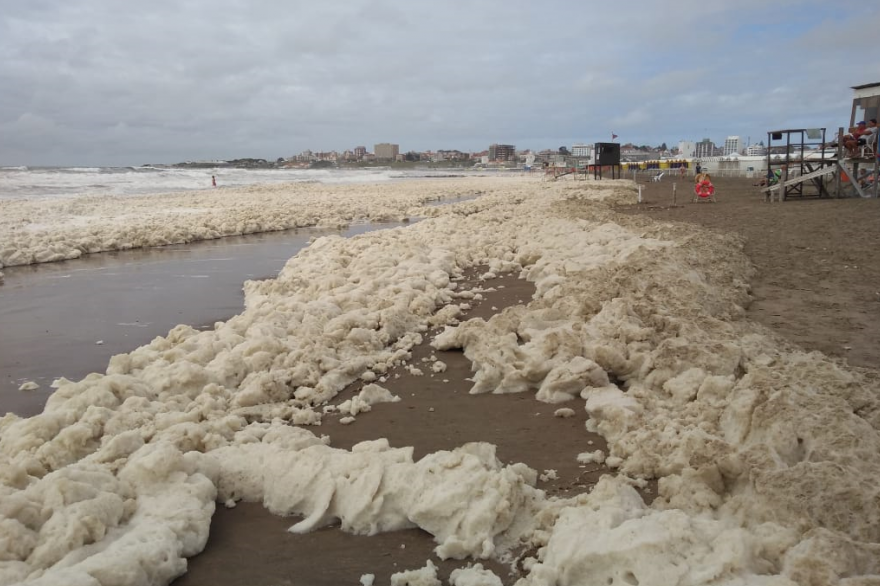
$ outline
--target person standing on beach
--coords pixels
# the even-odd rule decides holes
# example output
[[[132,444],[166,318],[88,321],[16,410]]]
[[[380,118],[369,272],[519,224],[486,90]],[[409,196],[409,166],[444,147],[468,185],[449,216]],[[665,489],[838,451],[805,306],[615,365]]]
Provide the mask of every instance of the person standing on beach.
[[[215,187],[217,186],[216,179],[214,175],[212,175],[212,186]]]

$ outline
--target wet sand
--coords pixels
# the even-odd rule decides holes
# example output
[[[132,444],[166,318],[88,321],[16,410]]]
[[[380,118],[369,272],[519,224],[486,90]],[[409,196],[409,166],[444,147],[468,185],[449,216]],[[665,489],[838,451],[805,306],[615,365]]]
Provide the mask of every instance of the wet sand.
[[[242,311],[242,281],[274,276],[291,256],[324,231],[304,230],[223,239],[188,245],[92,255],[79,260],[7,269],[7,281],[0,289],[0,324],[14,335],[0,339],[0,372],[3,378],[2,409],[29,416],[40,411],[51,391],[49,384],[60,375],[76,381],[92,371],[103,372],[111,355],[132,350],[180,323],[205,327]],[[555,468],[558,477],[538,485],[554,495],[587,491],[607,469],[600,465],[578,466],[576,456],[590,440],[592,449],[605,449],[603,438],[584,432],[585,412],[579,408],[571,419],[553,417],[557,407],[536,402],[532,394],[500,395],[469,395],[470,362],[459,351],[439,352],[429,347],[430,336],[412,352],[414,365],[433,353],[449,367],[445,373],[416,376],[399,367],[384,386],[404,400],[398,403],[379,405],[350,425],[339,424],[339,415],[326,417],[315,433],[330,435],[332,446],[346,449],[361,441],[385,437],[394,446],[414,446],[416,459],[437,450],[452,449],[467,442],[484,441],[497,445],[497,457],[507,463],[522,461],[540,472]],[[259,503],[240,503],[234,510],[218,505],[206,551],[190,560],[190,571],[174,584],[357,584],[361,574],[376,573],[378,584],[386,583],[393,572],[420,567],[431,558],[445,576],[465,562],[440,560],[431,552],[435,544],[429,534],[417,529],[367,537],[349,535],[332,526],[300,537],[285,530],[297,520],[272,516]],[[512,305],[529,302],[535,286],[510,276],[480,283],[482,287],[497,287],[462,318],[485,318]],[[339,234],[346,236],[395,225],[357,225]],[[36,380],[42,388],[28,393],[17,390],[23,380]],[[363,384],[357,382],[341,393],[339,402],[358,392]],[[494,562],[483,564],[506,576],[510,568]]]
[[[644,214],[660,220],[692,222],[718,229],[738,232],[747,240],[746,251],[758,268],[752,289],[754,299],[748,315],[808,349],[819,349],[857,364],[876,366],[880,361],[880,349],[876,344],[880,328],[874,295],[880,288],[876,223],[880,215],[880,202],[846,200],[790,202],[765,206],[747,180],[717,180],[719,204],[683,204],[679,188],[679,207],[671,208],[671,184],[648,185],[645,205],[620,208],[627,213]],[[557,407],[536,402],[532,394],[469,396],[469,363],[459,352],[432,352],[450,368],[440,375],[412,376],[404,373],[382,385],[402,397],[401,403],[379,405],[346,427],[330,416],[313,432],[330,435],[334,447],[347,448],[362,440],[386,436],[393,446],[414,445],[416,458],[429,452],[454,447],[471,440],[496,443],[501,461],[522,461],[539,471],[556,469],[559,480],[538,483],[551,494],[566,495],[588,490],[606,469],[593,465],[581,468],[574,459],[584,449],[604,449],[603,439],[585,432],[582,402],[572,403],[576,416],[568,419],[552,417]],[[205,551],[189,560],[189,572],[175,581],[175,585],[215,584],[219,585],[356,584],[363,573],[376,573],[376,584],[387,584],[390,573],[420,567],[430,558],[441,567],[441,578],[467,562],[438,562],[431,552],[434,545],[429,535],[416,529],[369,537],[351,536],[332,526],[300,537],[285,530],[299,519],[274,517],[257,504],[241,504],[231,510],[218,505]],[[511,305],[529,301],[531,285],[508,276],[488,283],[503,286],[470,311],[466,317],[486,317]],[[509,585],[517,580],[506,565],[488,564]],[[414,364],[433,351],[424,345],[414,350]],[[357,383],[338,398],[342,400],[361,387]]]
[[[272,277],[317,231],[302,230],[297,233],[273,233],[181,246],[93,255],[84,259],[13,269],[0,292],[4,300],[0,320],[17,332],[17,343],[4,336],[0,364],[4,379],[2,408],[26,415],[40,411],[51,391],[48,384],[59,375],[76,380],[93,371],[103,372],[111,355],[136,348],[179,323],[208,327],[241,311],[243,279]],[[499,459],[506,463],[523,462],[540,472],[554,468],[558,477],[538,485],[552,494],[567,495],[588,490],[607,469],[600,465],[579,466],[575,456],[586,449],[606,449],[602,437],[584,432],[585,412],[581,407],[572,418],[554,417],[555,406],[538,403],[532,394],[498,395],[469,395],[470,363],[460,351],[439,352],[428,346],[434,331],[413,352],[413,365],[433,354],[449,366],[446,372],[415,377],[403,368],[394,369],[384,386],[404,400],[398,403],[379,405],[350,425],[339,424],[339,415],[329,416],[312,432],[330,435],[333,447],[348,448],[361,441],[385,437],[393,446],[413,446],[416,459],[434,451],[454,448],[470,441],[495,443]],[[349,535],[332,526],[303,536],[286,532],[297,519],[275,517],[257,503],[241,503],[233,509],[217,506],[206,551],[190,560],[190,570],[174,584],[357,584],[361,574],[376,573],[378,584],[387,583],[391,573],[423,566],[431,558],[445,577],[464,562],[434,557],[432,536],[416,529],[368,537]],[[461,318],[488,317],[510,306],[530,301],[534,285],[509,276],[480,283],[481,287],[496,287]],[[16,390],[23,379],[40,381],[41,389],[27,393]],[[485,560],[483,564],[513,582],[509,567]],[[358,392],[364,383],[354,383],[339,395],[339,402]],[[356,226],[342,235],[363,232],[376,226]]]
[[[402,224],[356,224],[342,231],[304,229],[227,238],[182,245],[95,254],[77,260],[4,268],[5,278],[0,290],[0,413],[13,412],[26,417],[40,412],[52,390],[49,385],[59,376],[78,381],[93,371],[103,373],[112,355],[129,352],[165,334],[178,323],[205,328],[241,312],[243,305],[242,285],[245,280],[272,277],[313,238],[330,234],[351,236],[377,229],[397,227]],[[35,381],[41,388],[27,393],[17,390],[24,381]]]
[[[449,367],[443,373],[415,376],[398,367],[382,386],[403,399],[398,403],[381,403],[349,425],[339,424],[339,415],[326,417],[320,427],[310,428],[315,434],[331,436],[331,446],[347,449],[361,441],[386,437],[393,447],[413,446],[415,460],[435,451],[452,449],[468,442],[488,442],[497,445],[497,457],[504,463],[522,462],[542,473],[553,468],[558,478],[537,484],[552,495],[567,496],[588,491],[608,469],[599,464],[579,465],[575,458],[582,451],[606,448],[603,437],[585,432],[586,413],[580,400],[558,406],[536,402],[533,393],[469,395],[470,361],[459,351],[435,351],[427,339],[413,350],[412,364],[419,366],[423,357],[434,355]],[[298,518],[276,518],[256,503],[242,503],[230,510],[219,504],[212,520],[210,537],[204,552],[189,560],[189,572],[172,583],[176,586],[193,586],[203,584],[264,586],[290,584],[317,586],[357,584],[362,574],[375,573],[377,585],[388,584],[391,573],[423,566],[428,558],[434,562],[444,583],[452,570],[467,565],[468,561],[440,560],[431,552],[435,544],[429,534],[417,529],[387,533],[367,538],[347,534],[332,526],[301,536],[285,532]],[[510,276],[486,281],[483,287],[496,287],[461,318],[487,318],[507,307],[530,301],[535,285]],[[509,585],[519,576],[505,564],[482,561]],[[364,383],[355,383],[338,395],[335,404],[360,391]],[[576,415],[569,418],[554,417],[555,409],[573,407]],[[650,501],[655,486],[644,497]]]

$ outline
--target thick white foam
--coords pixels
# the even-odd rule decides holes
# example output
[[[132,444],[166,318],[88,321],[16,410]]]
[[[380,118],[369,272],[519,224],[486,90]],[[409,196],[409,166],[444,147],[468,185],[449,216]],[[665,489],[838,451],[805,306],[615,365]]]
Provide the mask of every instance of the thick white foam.
[[[60,380],[43,413],[27,420],[9,414],[0,420],[0,584],[164,584],[184,570],[184,559],[204,547],[214,502],[259,501],[276,513],[303,516],[290,530],[300,533],[338,520],[344,530],[367,534],[417,525],[435,537],[437,555],[448,558],[500,558],[517,546],[538,552],[520,564],[528,573],[518,585],[792,584],[868,580],[880,571],[880,488],[880,403],[876,372],[851,370],[817,353],[805,353],[743,318],[751,269],[737,238],[616,214],[599,201],[634,201],[634,190],[626,182],[576,183],[486,180],[400,184],[368,194],[341,186],[299,203],[321,222],[336,221],[356,209],[371,217],[409,206],[408,189],[450,198],[464,189],[484,192],[483,198],[446,207],[420,208],[429,219],[412,226],[349,238],[323,237],[289,261],[276,280],[246,283],[246,311],[206,332],[180,326],[148,345],[112,359],[106,373],[75,382]],[[474,392],[531,392],[553,404],[562,402],[589,413],[588,426],[606,437],[608,472],[591,493],[555,500],[535,488],[538,473],[521,464],[502,464],[490,444],[469,444],[413,462],[412,449],[377,438],[343,451],[307,429],[340,408],[337,392],[361,376],[408,365],[411,349],[429,328],[446,327],[432,343],[439,348],[461,347],[474,366]],[[491,317],[458,323],[461,302],[473,297],[456,278],[478,264],[495,273],[514,273],[537,284],[533,299]],[[375,386],[343,407],[363,423],[391,397]],[[273,201],[273,188],[243,191],[235,208]],[[633,488],[659,478],[659,497],[648,505]],[[434,580],[431,565],[397,580]],[[493,577],[471,571],[456,576],[457,583]]]
[[[73,259],[89,253],[185,243],[228,236],[281,230],[316,225],[329,228],[343,227],[357,221],[404,221],[414,215],[427,215],[431,213],[421,209],[423,204],[445,198],[461,198],[473,195],[486,181],[462,182],[417,182],[391,186],[383,183],[343,184],[278,183],[223,189],[212,189],[192,192],[120,197],[105,195],[66,199],[0,200],[0,267]]]

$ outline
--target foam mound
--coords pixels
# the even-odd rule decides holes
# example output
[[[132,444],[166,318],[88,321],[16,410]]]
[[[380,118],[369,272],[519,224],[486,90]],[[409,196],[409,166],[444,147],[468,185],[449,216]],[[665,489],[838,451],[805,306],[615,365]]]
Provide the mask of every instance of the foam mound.
[[[185,571],[186,560],[204,547],[215,502],[259,501],[276,514],[298,516],[290,531],[305,532],[332,522],[363,535],[417,526],[434,536],[440,558],[509,560],[523,549],[531,551],[518,585],[661,584],[864,584],[879,579],[880,561],[880,406],[876,372],[850,369],[818,353],[806,353],[744,318],[751,267],[735,237],[616,214],[609,205],[635,200],[628,182],[543,183],[531,180],[450,182],[449,194],[483,191],[484,197],[445,208],[419,208],[426,220],[405,228],[319,240],[289,261],[276,280],[247,283],[244,313],[203,332],[182,325],[147,345],[111,360],[105,373],[59,383],[42,414],[26,419],[9,414],[0,419],[0,584],[165,584]],[[356,379],[367,381],[409,361],[411,349],[434,326],[446,329],[431,342],[439,349],[461,348],[474,365],[473,393],[529,392],[558,409],[584,409],[588,427],[607,438],[607,454],[582,446],[584,460],[602,460],[618,474],[604,477],[591,493],[564,499],[548,497],[535,487],[537,472],[521,464],[502,464],[490,444],[469,444],[414,461],[411,449],[377,438],[343,451],[313,433],[327,408],[363,417],[395,398],[378,384],[338,405],[336,394]],[[459,285],[463,272],[480,265],[536,283],[534,299],[489,318],[459,322],[461,305],[474,295]],[[297,204],[315,222],[385,214],[404,191],[422,189],[416,182],[358,199],[346,186],[344,199]],[[497,584],[496,577],[475,566],[452,577],[456,584]],[[431,563],[392,579],[393,583],[438,583]],[[647,504],[634,488],[658,478],[659,497]],[[60,242],[72,242],[65,223],[57,225]],[[258,206],[248,198],[235,206]]]

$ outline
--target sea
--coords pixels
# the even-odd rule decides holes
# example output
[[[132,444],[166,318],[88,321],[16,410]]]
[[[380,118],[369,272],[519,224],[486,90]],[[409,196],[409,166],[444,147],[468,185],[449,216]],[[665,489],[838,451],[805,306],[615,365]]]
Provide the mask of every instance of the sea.
[[[295,182],[330,183],[367,183],[422,178],[458,176],[463,173],[475,175],[470,170],[421,168],[400,170],[386,167],[347,169],[243,169],[222,167],[212,168],[142,167],[45,167],[17,166],[13,167],[0,167],[0,199],[33,199],[73,197],[83,195],[99,195],[128,196],[208,189],[212,189],[212,175],[216,178],[217,188],[246,186],[256,184]]]

